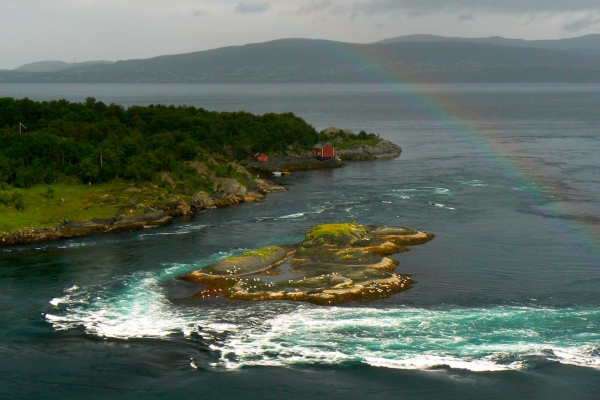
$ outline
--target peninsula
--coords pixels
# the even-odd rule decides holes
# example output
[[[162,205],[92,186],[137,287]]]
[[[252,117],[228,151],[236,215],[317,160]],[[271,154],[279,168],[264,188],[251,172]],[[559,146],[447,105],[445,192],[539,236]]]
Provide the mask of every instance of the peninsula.
[[[284,167],[294,170],[337,167],[350,160],[373,160],[398,156],[401,150],[398,146],[373,134],[330,128],[320,132],[292,113],[255,115],[242,112],[213,112],[194,107],[154,105],[125,108],[114,104],[107,105],[90,97],[83,103],[72,103],[65,100],[46,102],[1,98],[0,103],[0,139],[3,145],[0,149],[0,246],[34,243],[97,234],[153,228],[170,223],[174,217],[191,214],[199,210],[228,206],[243,202],[262,201],[268,193],[286,191],[285,187],[271,181],[271,171]],[[311,155],[314,144],[326,141],[337,148],[337,157],[328,160]],[[269,154],[270,162],[253,161],[251,157],[258,152]]]

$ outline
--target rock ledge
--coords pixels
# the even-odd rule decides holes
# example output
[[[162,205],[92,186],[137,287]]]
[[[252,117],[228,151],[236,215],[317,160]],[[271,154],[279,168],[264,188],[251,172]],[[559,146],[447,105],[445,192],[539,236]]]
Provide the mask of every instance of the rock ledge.
[[[401,227],[378,227],[362,225],[355,223],[336,223],[316,226],[307,233],[305,240],[298,244],[286,246],[271,246],[247,252],[240,256],[228,258],[181,277],[180,279],[207,286],[191,298],[198,299],[223,296],[235,299],[256,301],[275,300],[305,301],[321,305],[334,305],[349,301],[369,301],[388,297],[395,293],[410,288],[414,282],[408,277],[394,273],[399,262],[386,256],[409,250],[405,246],[422,244],[434,239],[434,234]]]

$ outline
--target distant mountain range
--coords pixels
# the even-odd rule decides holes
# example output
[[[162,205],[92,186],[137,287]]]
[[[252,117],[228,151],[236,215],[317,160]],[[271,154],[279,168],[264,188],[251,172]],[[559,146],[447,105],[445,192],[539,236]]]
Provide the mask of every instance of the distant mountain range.
[[[68,63],[63,61],[45,60],[47,61],[42,61],[30,63],[21,66],[16,69],[16,71],[29,72],[52,72],[64,70],[66,69],[99,64],[112,64],[115,62],[105,61],[93,61],[77,63]]]
[[[95,83],[266,83],[421,82],[600,82],[600,35],[591,35],[573,39],[532,41],[509,39],[497,37],[473,39],[443,37],[428,35],[411,35],[369,44],[356,44],[321,40],[299,39],[282,39],[268,42],[138,60],[84,63],[53,71],[35,72],[31,64],[9,71],[0,71],[0,82]]]
[[[585,54],[600,54],[600,35],[594,34],[573,38],[554,40],[536,40],[510,39],[497,36],[484,38],[471,38],[449,37],[422,34],[420,35],[409,35],[383,40],[375,43],[381,44],[413,42],[430,43],[434,42],[441,43],[455,42],[466,43],[479,43],[503,46],[535,48],[563,51],[577,52]]]

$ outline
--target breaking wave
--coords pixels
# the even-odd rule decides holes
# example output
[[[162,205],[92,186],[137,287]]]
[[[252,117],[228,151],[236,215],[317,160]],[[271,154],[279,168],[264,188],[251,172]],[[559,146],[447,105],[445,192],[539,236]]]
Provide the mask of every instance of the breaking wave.
[[[556,362],[600,369],[600,310],[593,308],[557,308],[502,306],[484,308],[342,307],[325,308],[299,303],[264,303],[224,302],[184,305],[169,300],[164,284],[173,281],[175,277],[199,267],[200,263],[196,265],[172,265],[160,271],[131,274],[93,287],[72,286],[49,302],[55,307],[45,318],[58,331],[83,327],[88,334],[109,338],[169,338],[172,334],[203,337],[218,360],[212,367],[230,369],[246,366],[282,366],[300,364],[339,364],[349,362],[360,362],[379,367],[406,369],[456,368],[477,371],[494,371],[532,368],[540,362]],[[201,263],[206,264],[231,255],[227,253],[219,253]],[[202,361],[196,360],[192,363],[199,366]]]

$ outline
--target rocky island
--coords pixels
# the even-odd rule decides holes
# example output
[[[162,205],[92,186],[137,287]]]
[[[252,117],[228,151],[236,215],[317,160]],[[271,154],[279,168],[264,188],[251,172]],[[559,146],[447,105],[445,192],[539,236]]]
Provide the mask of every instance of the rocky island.
[[[423,244],[433,239],[433,234],[402,227],[382,227],[363,225],[354,222],[318,225],[309,231],[302,242],[291,245],[267,247],[250,251],[236,257],[228,258],[181,277],[185,281],[205,285],[204,289],[191,298],[198,299],[222,296],[234,299],[255,301],[280,300],[305,301],[320,305],[334,305],[349,301],[367,301],[385,298],[411,287],[413,281],[408,277],[394,273],[399,262],[387,256],[407,251],[407,246]]]

